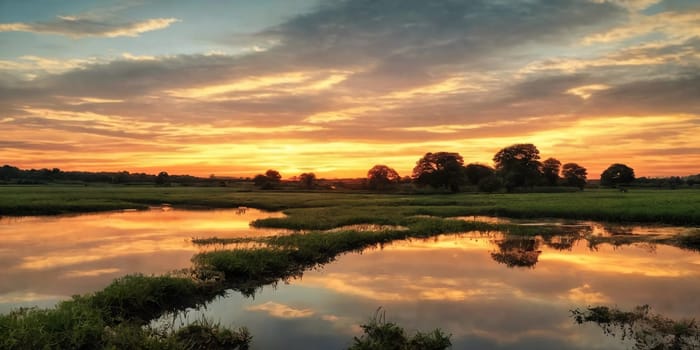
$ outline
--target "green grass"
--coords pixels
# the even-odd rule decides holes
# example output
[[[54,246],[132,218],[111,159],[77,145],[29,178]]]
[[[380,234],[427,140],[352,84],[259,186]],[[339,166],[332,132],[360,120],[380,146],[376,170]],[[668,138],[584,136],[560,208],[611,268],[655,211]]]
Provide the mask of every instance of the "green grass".
[[[393,224],[398,217],[418,214],[444,217],[462,215],[495,215],[519,218],[553,217],[560,218],[601,220],[616,222],[649,222],[686,225],[700,224],[700,191],[691,189],[679,190],[650,190],[634,189],[627,193],[611,190],[588,190],[583,192],[563,193],[479,194],[475,193],[416,195],[314,192],[276,192],[264,191],[242,192],[234,188],[218,187],[93,186],[0,186],[0,215],[31,215],[88,212],[133,208],[143,209],[150,205],[166,203],[185,208],[232,208],[243,206],[267,210],[285,210],[292,217],[282,225],[280,218],[258,222],[260,226],[317,229],[324,229],[339,225],[368,223]],[[309,224],[312,218],[317,222],[313,225]]]
[[[153,277],[138,275],[129,275],[116,280],[102,291],[82,296],[75,296],[70,300],[62,302],[52,309],[18,309],[6,315],[0,315],[0,349],[121,349],[128,348],[151,349],[246,349],[251,337],[245,329],[230,330],[208,322],[198,322],[176,331],[159,331],[148,326],[150,321],[166,314],[180,311],[203,304],[224,292],[216,286],[204,283],[198,283],[191,279],[165,276]]]
[[[436,328],[433,332],[427,333],[417,332],[412,335],[407,335],[405,330],[400,326],[392,322],[387,322],[385,312],[380,308],[372,318],[366,323],[361,325],[363,332],[362,337],[355,337],[353,345],[348,349],[353,350],[443,350],[451,347],[450,335],[446,335],[440,330]]]

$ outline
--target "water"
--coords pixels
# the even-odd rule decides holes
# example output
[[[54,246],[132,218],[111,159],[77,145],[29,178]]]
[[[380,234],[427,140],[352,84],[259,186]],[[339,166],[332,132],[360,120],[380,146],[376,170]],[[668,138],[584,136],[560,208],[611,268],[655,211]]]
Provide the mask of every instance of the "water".
[[[388,320],[404,326],[408,331],[440,328],[451,335],[455,349],[627,349],[631,344],[604,335],[595,324],[576,325],[570,315],[570,310],[591,305],[608,305],[627,310],[639,305],[650,304],[655,312],[671,318],[697,318],[700,314],[700,254],[665,245],[635,244],[613,246],[608,244],[591,245],[585,237],[627,234],[660,235],[684,233],[689,229],[668,226],[612,225],[602,223],[538,220],[518,223],[533,225],[557,225],[570,234],[527,237],[509,237],[500,233],[444,235],[426,240],[398,241],[380,248],[342,255],[335,262],[305,273],[302,278],[264,288],[253,298],[246,298],[235,292],[213,301],[205,308],[159,321],[179,324],[205,316],[226,326],[247,326],[254,336],[253,349],[283,348],[288,349],[340,349],[351,345],[352,337],[361,335],[360,325],[382,307]],[[250,210],[184,211],[158,208],[142,212],[119,212],[73,216],[17,218],[0,218],[0,265],[0,314],[20,306],[50,306],[74,294],[100,290],[115,278],[134,272],[158,274],[190,266],[190,257],[204,249],[191,244],[191,237],[235,237],[278,234],[281,230],[254,230],[247,224],[253,219],[283,215]],[[501,223],[506,219],[490,219]]]
[[[22,217],[17,218],[7,217],[0,218],[0,267],[0,313],[5,313],[16,306],[50,306],[75,294],[81,294],[102,289],[114,279],[130,273],[160,274],[191,266],[190,258],[203,249],[190,243],[193,237],[237,237],[284,233],[283,230],[255,229],[248,225],[252,220],[269,217],[280,217],[284,214],[264,212],[254,209],[204,210],[200,211],[172,209],[166,206],[145,211],[128,211],[66,216]]]
[[[635,244],[624,246],[598,245],[592,251],[586,240],[557,236],[529,238],[509,237],[499,234],[466,233],[458,235],[444,235],[433,239],[402,241],[358,254],[347,254],[320,269],[306,272],[302,278],[264,288],[253,298],[246,298],[235,292],[211,302],[205,310],[193,310],[166,320],[177,325],[206,316],[225,325],[248,327],[254,336],[253,349],[283,348],[288,349],[339,349],[349,347],[353,337],[362,334],[359,325],[373,315],[379,306],[386,311],[388,319],[412,330],[428,331],[438,327],[451,334],[455,349],[629,349],[633,343],[604,335],[599,327],[593,324],[577,325],[570,316],[570,310],[591,305],[617,306],[625,311],[639,305],[650,304],[655,312],[674,319],[695,318],[700,314],[700,283],[700,254],[662,245]],[[511,256],[500,263],[498,256]],[[508,265],[509,260],[522,263]]]

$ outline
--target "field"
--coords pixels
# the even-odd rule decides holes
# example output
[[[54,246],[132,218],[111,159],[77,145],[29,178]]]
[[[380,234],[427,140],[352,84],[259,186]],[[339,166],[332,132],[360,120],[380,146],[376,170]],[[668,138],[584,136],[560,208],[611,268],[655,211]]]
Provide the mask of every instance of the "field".
[[[181,348],[198,341],[244,348],[251,339],[246,330],[227,330],[203,321],[177,331],[164,332],[145,328],[151,321],[168,313],[201,305],[230,289],[252,296],[260,286],[301,275],[307,269],[333,261],[339,255],[399,239],[431,237],[438,234],[471,231],[500,231],[515,235],[548,234],[547,228],[457,220],[449,217],[472,215],[494,215],[519,218],[543,217],[686,225],[700,225],[700,190],[631,190],[625,193],[612,190],[599,190],[571,193],[407,195],[361,193],[240,191],[230,188],[209,187],[63,186],[0,186],[0,215],[28,215],[74,213],[126,209],[145,209],[152,205],[168,204],[187,208],[222,208],[251,207],[268,210],[283,210],[288,217],[264,219],[253,222],[255,226],[304,230],[305,233],[254,240],[261,245],[253,249],[218,250],[193,256],[192,268],[165,276],[152,277],[137,275],[120,278],[103,290],[66,301],[49,310],[21,310],[9,315],[0,316],[0,348],[23,348],[22,344],[41,347],[47,344],[58,344],[62,347],[129,346],[135,344],[151,344],[151,348]],[[652,237],[638,238],[689,249],[698,249],[698,235],[679,237]],[[228,243],[215,237],[201,237],[200,243]],[[379,225],[379,231],[365,230],[350,225]],[[375,323],[373,327],[391,332],[393,325]],[[617,245],[636,242],[628,237],[618,237]],[[434,342],[445,342],[446,338],[440,333],[434,333]]]
[[[167,203],[177,207],[192,208],[233,208],[242,206],[268,210],[285,210],[291,217],[282,227],[315,229],[336,227],[347,224],[392,222],[395,215],[431,215],[443,217],[465,215],[493,215],[518,218],[531,218],[544,217],[599,220],[615,222],[635,222],[692,225],[700,224],[700,191],[691,189],[679,190],[651,190],[633,189],[625,193],[614,190],[590,190],[581,192],[565,193],[475,194],[477,193],[410,195],[378,194],[367,193],[240,191],[233,188],[219,187],[84,186],[0,186],[0,216],[58,214],[103,211],[122,209],[145,209],[149,206]]]

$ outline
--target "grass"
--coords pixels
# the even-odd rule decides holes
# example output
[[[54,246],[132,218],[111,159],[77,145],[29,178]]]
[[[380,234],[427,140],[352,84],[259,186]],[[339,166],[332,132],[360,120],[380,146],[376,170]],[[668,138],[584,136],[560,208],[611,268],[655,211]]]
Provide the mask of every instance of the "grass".
[[[246,349],[251,338],[246,329],[231,330],[206,322],[198,322],[176,331],[159,331],[148,327],[150,321],[167,313],[172,313],[203,304],[223,292],[218,286],[196,282],[190,279],[166,276],[153,277],[138,275],[129,275],[116,280],[102,291],[82,296],[75,296],[70,300],[59,303],[54,309],[23,308],[0,316],[0,349],[118,349],[129,348],[152,349]]]
[[[348,349],[353,350],[443,350],[451,347],[450,335],[446,335],[440,330],[436,328],[433,332],[427,333],[417,332],[413,335],[407,335],[404,329],[400,326],[391,322],[387,322],[385,312],[380,308],[370,320],[366,323],[361,325],[363,332],[362,337],[355,337],[353,345]]]
[[[243,206],[267,210],[285,210],[292,216],[313,216],[318,222],[312,229],[327,229],[339,222],[346,224],[361,224],[365,215],[373,215],[377,211],[387,212],[381,224],[394,224],[397,215],[431,215],[445,217],[463,215],[495,215],[519,218],[549,217],[598,220],[617,222],[648,222],[687,225],[700,224],[700,191],[691,189],[677,190],[650,190],[634,189],[627,193],[611,190],[588,190],[583,192],[565,193],[477,194],[478,193],[414,195],[315,192],[277,192],[263,191],[243,192],[234,188],[216,187],[94,186],[72,186],[47,185],[43,186],[0,186],[0,215],[32,215],[89,212],[122,209],[143,209],[151,205],[169,203],[177,207],[194,208],[232,208]],[[278,220],[268,220],[258,224],[275,227]],[[309,221],[305,217],[297,221]]]

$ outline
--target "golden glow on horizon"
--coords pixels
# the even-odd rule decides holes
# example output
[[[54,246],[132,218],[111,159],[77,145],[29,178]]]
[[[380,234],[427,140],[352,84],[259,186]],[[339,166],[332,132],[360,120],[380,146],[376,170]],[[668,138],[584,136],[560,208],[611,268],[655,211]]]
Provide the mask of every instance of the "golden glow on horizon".
[[[68,130],[58,135],[50,129],[26,129],[12,126],[23,117],[7,117],[0,121],[6,133],[52,148],[51,158],[41,151],[29,152],[21,148],[6,148],[0,152],[4,159],[24,159],[11,165],[29,168],[56,167],[66,170],[111,171],[138,171],[182,173],[204,176],[214,173],[219,175],[250,176],[270,168],[276,168],[287,178],[309,170],[326,177],[363,177],[373,164],[386,164],[395,168],[402,175],[408,175],[418,158],[427,152],[448,151],[461,153],[467,162],[491,163],[491,158],[497,150],[510,144],[530,142],[538,146],[544,159],[552,155],[564,162],[576,162],[588,168],[590,178],[594,178],[611,163],[624,162],[635,168],[638,176],[669,174],[678,175],[679,169],[656,167],[646,161],[653,160],[657,164],[672,163],[677,156],[700,165],[700,153],[672,155],[659,159],[643,155],[655,151],[683,147],[689,149],[698,148],[697,135],[700,129],[693,115],[678,115],[635,117],[629,116],[590,118],[571,121],[559,117],[539,118],[468,125],[442,125],[438,127],[404,127],[397,131],[436,133],[445,139],[419,142],[381,143],[366,141],[319,141],[303,134],[323,131],[325,127],[312,124],[304,124],[265,128],[172,125],[158,122],[125,122],[124,117],[87,112],[75,112],[28,108],[24,112],[59,122],[74,123],[90,123],[91,127],[105,134],[82,132],[82,126],[74,131]],[[531,123],[548,123],[552,126],[545,130],[499,136],[477,136],[480,129],[527,127]],[[652,144],[645,142],[644,134],[662,132],[675,129],[676,136],[669,139],[662,139]],[[109,133],[117,132],[143,136],[124,144]],[[596,153],[580,152],[595,144]],[[177,141],[184,137],[190,140],[184,145]],[[242,143],[235,141],[243,135],[248,140]],[[85,145],[85,149],[68,147],[70,145]],[[270,134],[279,134],[273,141],[268,138]],[[691,173],[698,170],[689,168],[681,171]],[[155,132],[158,137],[149,138]]]

